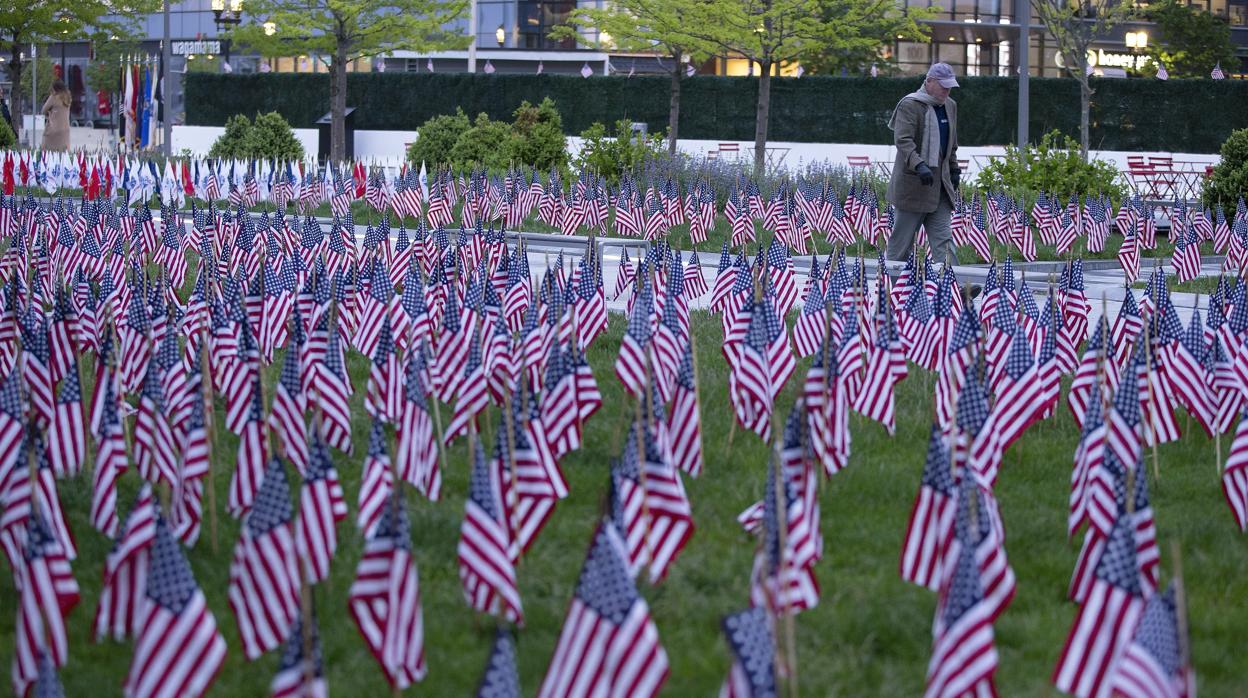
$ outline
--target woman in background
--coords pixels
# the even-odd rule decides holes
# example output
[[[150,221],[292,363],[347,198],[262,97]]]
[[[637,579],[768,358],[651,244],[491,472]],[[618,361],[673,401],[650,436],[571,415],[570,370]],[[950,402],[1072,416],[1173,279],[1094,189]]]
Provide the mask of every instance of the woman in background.
[[[46,117],[45,128],[42,139],[42,150],[64,151],[69,149],[70,130],[69,121],[69,113],[72,100],[71,95],[64,82],[58,79],[53,82],[51,93],[43,105],[41,112]]]

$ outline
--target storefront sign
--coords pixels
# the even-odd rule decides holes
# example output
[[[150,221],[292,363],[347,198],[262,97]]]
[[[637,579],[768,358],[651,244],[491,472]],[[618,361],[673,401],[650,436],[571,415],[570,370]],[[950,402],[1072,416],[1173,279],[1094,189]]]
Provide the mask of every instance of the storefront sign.
[[[1089,49],[1087,53],[1088,65],[1093,68],[1100,67],[1111,67],[1137,70],[1141,69],[1153,60],[1147,55],[1107,51],[1100,49],[1095,50]],[[1054,63],[1060,68],[1065,68],[1065,63],[1062,52],[1058,51],[1054,56]]]
[[[172,41],[170,45],[171,49],[173,55],[181,56],[192,55],[219,55],[221,52],[221,42],[218,40],[189,40],[187,41]]]

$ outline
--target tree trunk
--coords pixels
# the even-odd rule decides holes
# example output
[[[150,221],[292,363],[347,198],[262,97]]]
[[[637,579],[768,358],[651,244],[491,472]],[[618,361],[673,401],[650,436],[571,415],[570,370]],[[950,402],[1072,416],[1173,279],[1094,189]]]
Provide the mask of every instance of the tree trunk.
[[[669,154],[674,156],[677,150],[678,128],[679,123],[682,79],[682,70],[680,62],[676,56],[670,91],[668,147]]]
[[[1079,80],[1080,88],[1080,155],[1083,162],[1088,162],[1090,138],[1090,99],[1092,92],[1086,74]]]
[[[772,64],[770,61],[760,62],[760,79],[758,87],[754,152],[754,169],[756,177],[761,177],[765,171],[765,162],[770,103],[770,89]]]
[[[7,70],[9,74],[10,84],[8,95],[12,120],[13,131],[19,145],[24,134],[24,129],[21,87],[21,78],[24,66],[22,59],[21,45],[15,37],[10,45],[11,49]]]
[[[331,60],[331,140],[330,161],[335,162],[340,162],[346,158],[345,123],[347,76],[346,66],[347,60],[347,48],[341,35],[338,39],[334,54]]]

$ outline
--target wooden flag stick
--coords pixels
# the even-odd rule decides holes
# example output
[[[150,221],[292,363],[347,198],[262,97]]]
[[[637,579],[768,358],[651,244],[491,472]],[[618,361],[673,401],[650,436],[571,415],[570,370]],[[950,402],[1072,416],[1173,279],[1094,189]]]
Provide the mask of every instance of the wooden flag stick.
[[[215,435],[213,425],[213,407],[214,403],[211,370],[207,347],[209,332],[206,326],[200,348],[201,356],[201,370],[200,370],[208,461],[207,484],[211,544],[214,555],[219,552],[218,533],[218,523],[213,458],[213,444],[215,440]]]
[[[1171,540],[1171,550],[1173,561],[1172,582],[1175,593],[1175,608],[1181,672],[1186,677],[1190,666],[1190,649],[1188,621],[1186,606],[1186,595],[1183,572],[1180,544],[1178,540]]]
[[[787,535],[788,517],[786,487],[781,458],[781,440],[773,431],[773,454],[775,489],[780,560],[777,561],[776,582],[777,592],[783,597],[782,612],[785,629],[785,654],[784,665],[787,669],[789,692],[795,698],[798,694],[798,683],[795,628],[795,623],[790,608],[788,595],[784,588],[785,554],[787,547]]]

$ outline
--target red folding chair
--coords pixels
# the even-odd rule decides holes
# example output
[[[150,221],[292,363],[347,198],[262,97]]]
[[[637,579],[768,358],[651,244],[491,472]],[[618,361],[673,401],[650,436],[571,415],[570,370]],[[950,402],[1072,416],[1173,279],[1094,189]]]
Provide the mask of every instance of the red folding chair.
[[[849,166],[852,168],[871,168],[871,161],[869,156],[848,156],[847,158]]]

